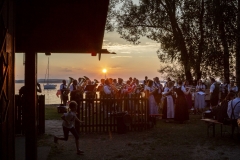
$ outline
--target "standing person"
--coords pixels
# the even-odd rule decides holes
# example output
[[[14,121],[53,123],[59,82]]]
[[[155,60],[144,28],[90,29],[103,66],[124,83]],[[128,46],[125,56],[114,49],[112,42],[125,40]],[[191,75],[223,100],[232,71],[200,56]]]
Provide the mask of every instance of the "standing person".
[[[133,80],[133,78],[131,77],[129,77],[130,85],[132,84]]]
[[[24,106],[26,105],[26,98],[27,100],[26,94],[27,92],[25,84],[24,86],[22,86],[19,90],[20,101],[22,106],[23,106],[24,109],[25,107]],[[36,91],[40,93],[42,92],[41,86],[37,81],[36,86]]]
[[[162,93],[163,95],[163,112],[162,110],[163,114],[162,118],[167,120],[166,121],[166,122],[170,122],[166,119],[172,119],[174,118],[174,106],[173,95],[172,97],[174,90],[174,89],[172,81],[168,81],[170,82],[167,82],[165,89],[164,87],[164,92]]]
[[[170,77],[168,77],[167,80],[164,85],[164,88],[167,87],[167,83],[171,81],[172,81]],[[174,82],[173,85],[174,87]]]
[[[72,100],[77,102],[78,103],[79,102],[82,97],[83,99],[82,93],[80,96],[80,92],[82,91],[78,90],[78,85],[77,87],[78,83],[77,85],[77,80],[73,80],[72,85],[70,87],[70,98],[71,102]]]
[[[220,90],[221,94],[220,92],[221,97],[221,101],[223,101],[226,97],[228,93],[228,84],[229,84],[225,78],[224,81],[220,86]]]
[[[62,140],[67,141],[69,136],[69,133],[70,131],[75,138],[75,142],[76,146],[77,154],[82,154],[85,152],[79,149],[79,135],[76,129],[75,128],[75,121],[78,121],[79,123],[83,123],[83,121],[79,120],[76,115],[77,103],[75,101],[71,101],[69,104],[69,108],[70,108],[69,112],[63,114],[61,118],[62,118],[63,122],[62,124],[64,136],[64,138],[61,138],[54,136],[54,142],[57,143],[58,143],[58,140]]]
[[[228,93],[232,92],[233,93],[234,93],[236,97],[238,92],[238,87],[235,85],[233,79],[228,86]]]
[[[234,99],[235,95],[234,93],[228,93],[228,94],[225,98],[225,99],[221,101],[221,103],[218,107],[217,106],[215,110],[213,110],[213,115],[217,116],[216,117],[216,120],[219,122],[223,123],[227,123],[224,120],[228,118],[227,110],[228,108],[228,103],[229,101]]]
[[[197,83],[195,96],[194,101],[195,101],[194,104],[194,108],[195,114],[199,114],[197,113],[201,114],[202,113],[204,108],[205,108],[205,92],[206,86],[203,84],[201,79],[199,79],[198,83]]]
[[[123,83],[123,79],[122,78],[118,78],[118,83],[117,81],[116,88],[118,89],[116,97],[117,96],[118,98],[122,97],[123,93],[124,84]]]
[[[233,120],[232,122],[232,126],[233,125],[237,126],[237,119],[239,119],[240,117],[240,92],[238,92],[237,97],[234,99],[228,102],[228,106],[227,113],[229,118]],[[234,128],[235,128],[234,126],[232,133],[234,132]]]
[[[104,89],[103,87],[104,95],[104,96],[108,98],[113,97],[113,90],[110,84],[109,79],[106,79],[105,82]]]
[[[162,98],[163,86],[160,82],[159,78],[157,77],[155,77],[154,85],[156,89],[157,87],[157,91],[154,96],[156,101],[157,105],[160,106],[161,98]]]
[[[105,83],[105,79],[101,79],[100,81],[100,85],[99,83],[97,91],[99,91],[99,98],[103,98],[104,92],[104,88],[103,90]]]
[[[148,85],[147,84],[148,77],[146,75],[145,78],[143,82],[144,85]]]
[[[180,79],[178,82],[178,85],[175,91],[176,91],[177,96],[176,100],[175,115],[174,120],[179,122],[182,123],[187,120],[189,120],[188,106],[187,103],[185,96],[186,95],[190,93],[191,88],[191,86],[187,92],[184,86],[183,87],[183,83]]]
[[[211,109],[217,106],[218,105],[219,97],[219,86],[215,80],[214,78],[210,78],[211,82],[210,91],[210,109]]]
[[[106,79],[105,82],[104,89],[103,87],[104,93],[104,103],[107,109],[107,113],[105,109],[106,114],[105,112],[106,115],[105,116],[107,116],[107,114],[110,114],[114,112],[115,110],[113,109],[115,109],[113,105],[115,103],[113,99],[111,98],[114,98],[114,92],[113,88],[110,83],[109,79]],[[106,118],[108,117],[104,117]]]
[[[61,105],[62,103],[65,107],[66,106],[68,99],[69,90],[66,84],[66,80],[62,80],[62,84],[60,85],[61,97]]]
[[[192,107],[192,95],[191,91],[186,95],[185,95],[187,102],[189,111]],[[189,82],[187,79],[184,84],[184,88],[185,87],[187,91],[190,90],[191,86],[190,87]]]
[[[94,104],[94,98],[96,97],[95,86],[95,84],[94,86],[89,78],[87,81],[86,79],[86,85],[84,87],[85,98],[88,99],[85,104],[85,106],[89,106],[89,105],[93,106]]]
[[[151,79],[150,81],[149,79],[148,84],[146,88],[146,98],[148,98],[149,106],[149,116],[151,121],[155,124],[156,120],[155,119],[155,115],[159,114],[158,113],[158,106],[155,100],[154,95],[154,94],[157,90],[156,89],[153,85],[153,81]]]

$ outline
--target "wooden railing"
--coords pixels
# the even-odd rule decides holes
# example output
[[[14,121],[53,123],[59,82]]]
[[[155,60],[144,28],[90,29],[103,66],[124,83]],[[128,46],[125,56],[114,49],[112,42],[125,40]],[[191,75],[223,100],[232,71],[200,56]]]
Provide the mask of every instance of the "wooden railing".
[[[148,99],[139,97],[132,96],[131,98],[127,97],[115,98],[106,97],[98,98],[96,96],[93,98],[87,97],[82,99],[78,101],[79,105],[77,110],[79,119],[85,122],[81,124],[76,123],[76,129],[82,132],[108,132],[110,131],[122,133],[122,132],[138,130],[144,130],[152,126],[149,116],[148,111],[149,113],[148,104]]]
[[[148,110],[148,99],[142,98],[132,96],[131,98],[127,97],[117,98],[89,98],[83,99],[79,102],[78,113],[78,117],[85,123],[81,124],[76,124],[76,128],[81,132],[108,132],[110,131],[122,133],[127,131],[144,130],[148,128],[152,125],[149,118]]]
[[[140,97],[131,96],[131,98],[127,97],[115,98],[96,98],[98,97],[91,98],[87,97],[79,101],[78,111],[77,109],[79,119],[85,122],[81,124],[76,123],[76,127],[79,132],[83,132],[87,133],[94,132],[114,132],[123,133],[128,131],[132,131],[145,130],[153,126],[152,118],[149,117],[149,106],[148,99]],[[16,134],[25,134],[25,119],[24,112],[26,112],[22,103],[19,95],[15,95],[15,114]],[[37,116],[37,122],[38,134],[45,134],[45,95],[38,95]]]
[[[18,134],[24,135],[25,133],[25,124],[26,118],[24,113],[27,112],[24,107],[24,104],[19,95],[15,95],[15,133]],[[38,103],[36,110],[37,114],[37,122],[38,134],[44,134],[45,132],[45,95],[37,95]]]

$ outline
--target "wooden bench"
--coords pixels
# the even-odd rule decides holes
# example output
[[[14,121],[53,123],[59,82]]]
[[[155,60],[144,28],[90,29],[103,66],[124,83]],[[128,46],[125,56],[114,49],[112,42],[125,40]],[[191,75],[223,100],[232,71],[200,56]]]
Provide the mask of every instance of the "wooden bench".
[[[237,126],[235,123],[227,124],[222,123],[217,121],[217,120],[205,118],[204,119],[200,119],[203,121],[207,123],[208,124],[207,129],[207,133],[209,137],[209,129],[212,125],[213,129],[213,137],[215,137],[215,125],[218,124],[221,126],[221,137],[223,132],[222,130],[222,126],[224,125],[227,126],[231,126],[231,131],[232,131],[231,135],[233,138],[234,131],[236,126],[237,128]],[[239,122],[240,124],[240,119]]]
[[[215,125],[218,124],[221,126],[221,137],[222,135],[222,127],[223,123],[217,121],[217,120],[205,118],[206,119],[200,119],[203,121],[207,123],[208,124],[207,127],[207,133],[209,137],[209,129],[212,125],[213,129],[213,137],[215,137]]]

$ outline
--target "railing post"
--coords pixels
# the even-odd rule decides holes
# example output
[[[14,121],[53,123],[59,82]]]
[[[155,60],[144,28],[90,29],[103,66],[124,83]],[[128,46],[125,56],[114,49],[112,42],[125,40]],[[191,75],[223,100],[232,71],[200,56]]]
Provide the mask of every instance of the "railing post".
[[[21,114],[22,116],[21,108],[20,97],[19,95],[15,95],[15,134],[21,134],[22,132],[22,120],[21,116],[22,118]]]
[[[37,124],[39,124],[38,128],[39,134],[44,134],[45,132],[45,95],[39,95],[38,98],[38,119],[39,123]]]

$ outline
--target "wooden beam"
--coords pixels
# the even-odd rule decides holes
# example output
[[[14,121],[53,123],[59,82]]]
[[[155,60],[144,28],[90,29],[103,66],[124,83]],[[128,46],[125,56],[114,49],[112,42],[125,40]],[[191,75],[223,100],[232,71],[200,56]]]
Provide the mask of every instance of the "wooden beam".
[[[26,106],[24,111],[26,116],[25,119],[26,124],[25,133],[26,138],[25,147],[25,154],[26,160],[33,160],[37,159],[37,129],[36,120],[37,114],[36,116],[37,98],[36,84],[37,80],[37,55],[38,54],[33,51],[30,51],[26,52],[25,72],[25,76],[26,96]]]

